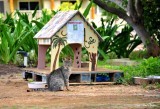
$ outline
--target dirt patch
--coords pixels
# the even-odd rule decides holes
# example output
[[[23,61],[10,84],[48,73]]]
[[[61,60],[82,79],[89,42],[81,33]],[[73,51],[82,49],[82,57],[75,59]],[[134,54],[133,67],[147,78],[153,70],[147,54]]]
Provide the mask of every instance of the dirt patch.
[[[23,70],[21,68],[17,67],[14,65],[10,65],[0,64],[0,76],[3,75],[8,75],[6,74],[10,75],[19,73]]]
[[[28,82],[23,80],[21,74],[21,69],[17,68],[17,69],[14,74],[12,68],[16,70],[15,66],[10,66],[6,67],[5,65],[6,71],[3,69],[6,72],[5,75],[1,74],[0,79],[0,108],[5,109],[59,109],[92,109],[142,109],[146,108],[147,109],[159,109],[160,107],[160,92],[157,90],[147,90],[143,88],[141,87],[143,86],[134,86],[114,85],[80,85],[70,86],[71,91],[67,91],[51,92],[47,91],[27,92],[28,87],[27,84]],[[0,72],[2,72],[1,67],[0,68]]]

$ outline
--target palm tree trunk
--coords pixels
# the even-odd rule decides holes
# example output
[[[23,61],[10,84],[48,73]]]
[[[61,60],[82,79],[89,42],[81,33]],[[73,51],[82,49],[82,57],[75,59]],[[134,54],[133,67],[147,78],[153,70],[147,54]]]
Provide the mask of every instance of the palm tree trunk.
[[[56,67],[57,59],[59,54],[60,48],[60,44],[58,44],[58,48],[54,61],[53,65],[53,69],[54,71]]]

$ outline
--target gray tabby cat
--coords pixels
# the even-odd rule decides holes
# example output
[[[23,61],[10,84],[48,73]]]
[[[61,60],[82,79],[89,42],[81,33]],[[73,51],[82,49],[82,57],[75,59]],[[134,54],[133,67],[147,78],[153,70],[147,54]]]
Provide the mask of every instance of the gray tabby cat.
[[[63,66],[62,66],[59,68],[51,72],[48,76],[47,82],[48,84],[48,89],[51,91],[63,91],[65,86],[66,86],[66,89],[69,90],[69,79],[71,72],[72,60],[70,59],[67,59],[63,60]]]

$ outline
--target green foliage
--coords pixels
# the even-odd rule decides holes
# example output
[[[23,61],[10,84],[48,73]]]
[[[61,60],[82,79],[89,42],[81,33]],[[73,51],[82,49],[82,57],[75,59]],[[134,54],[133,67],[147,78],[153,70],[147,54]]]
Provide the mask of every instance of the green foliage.
[[[102,37],[104,41],[99,44],[99,55],[100,53],[99,59],[101,59],[102,60],[107,58],[107,53],[114,52],[117,56],[119,58],[123,57],[124,58],[128,58],[130,53],[134,50],[134,48],[138,46],[141,42],[141,41],[136,34],[131,40],[131,37],[133,37],[131,33],[133,30],[129,25],[125,25],[122,29],[120,33],[117,34],[118,31],[122,25],[120,24],[114,24],[115,18],[109,19],[111,20],[101,18],[101,25],[99,28],[93,21],[92,24],[93,26]]]
[[[111,43],[112,37],[114,37],[115,34],[118,28],[118,25],[114,25],[114,23],[113,25],[114,19],[112,19],[108,22],[102,18],[101,19],[101,25],[99,28],[93,21],[92,24],[93,26],[102,37],[104,41],[99,44],[99,51],[102,51],[98,53],[100,53],[99,58],[99,59],[103,60],[101,59],[105,59],[105,53],[106,55],[109,51],[108,52],[109,48],[109,47]]]
[[[160,30],[159,32],[160,18],[159,20],[160,16],[160,4],[159,0],[141,0],[139,1],[143,4],[141,5],[143,6],[137,5],[141,7],[143,11],[142,16],[139,20],[140,21],[142,21],[144,25],[146,30],[150,33],[150,36],[154,37],[154,38],[159,40],[157,40],[159,43],[160,46]],[[108,1],[107,4],[107,5],[115,8],[119,9],[121,8],[113,3],[114,2],[109,2],[109,0],[106,1]],[[125,8],[127,8],[128,2],[128,0],[122,0],[122,6]],[[133,0],[133,3],[135,3],[135,0]],[[134,8],[136,8],[134,4],[133,7]]]
[[[70,2],[63,2],[60,7],[60,10],[63,11],[74,10],[76,8],[76,4],[77,3],[73,4]]]
[[[89,54],[85,47],[82,47],[82,54],[83,54],[81,58],[82,61],[89,61]]]
[[[111,0],[104,0],[100,2],[95,1],[99,6],[105,10],[114,14],[117,15],[124,20],[133,27],[141,39],[143,39],[143,41],[144,45],[148,45],[146,46],[148,53],[148,55],[151,56],[159,56],[160,35],[160,31],[159,27],[160,23],[160,4],[159,0],[130,0],[130,3],[129,0],[121,0],[117,1]],[[117,4],[116,6],[108,4],[109,2]],[[152,49],[155,48],[156,50]],[[103,4],[103,5],[101,4],[102,2]],[[106,8],[107,7],[109,8]]]
[[[59,59],[61,60],[66,57],[71,56],[69,57],[74,57],[74,54],[72,48],[68,45],[64,47],[61,52],[60,55]]]
[[[160,46],[160,30],[159,32],[160,18],[159,20],[160,16],[160,1],[158,0],[143,0],[142,3],[144,7],[143,8],[143,13],[144,23],[145,27],[152,37],[159,39],[157,40],[159,43]]]
[[[123,6],[126,7],[127,7],[128,0],[123,0],[122,3]]]
[[[109,59],[117,59],[118,58],[115,52],[109,52],[111,53],[107,53],[107,55]]]
[[[33,79],[29,79],[28,82],[29,83],[34,82],[34,80]]]
[[[101,8],[102,12],[102,16],[107,16],[107,18],[106,18],[108,21],[112,19],[113,17],[116,21],[116,18],[118,20],[119,19],[118,16],[106,11],[102,9]],[[117,5],[113,3],[108,0],[109,1],[105,0],[108,2],[106,2],[108,6],[116,8],[119,8],[120,9]],[[124,1],[125,0],[123,0],[123,1]]]
[[[34,51],[35,55],[31,57],[36,57],[34,58],[29,58],[33,61],[35,61],[37,59],[38,51],[37,40],[33,38],[36,33],[54,16],[57,12],[58,11],[44,10],[46,9],[42,10],[42,17],[38,18],[36,18],[35,19],[37,10],[34,10],[33,14],[32,15],[32,19],[29,19],[29,16],[25,13],[21,13],[17,10],[13,16],[10,14],[6,14],[6,18],[4,19],[0,18],[0,61],[4,63],[15,62],[16,60],[16,58],[15,58],[17,54],[15,53],[19,50],[23,50],[29,52]],[[71,55],[70,49],[67,45],[67,47],[61,51],[62,55],[66,54],[67,55]],[[85,16],[89,13],[91,6],[92,3],[90,3],[84,12]],[[83,1],[81,1],[75,4],[78,6],[73,8],[75,9],[80,9],[81,6]],[[47,52],[47,56],[49,56],[50,48]],[[48,58],[47,58],[48,60],[50,59]]]
[[[93,0],[91,0],[89,4],[83,13],[83,16],[86,18],[89,13],[93,3]]]
[[[124,73],[124,77],[125,81],[129,82],[127,83],[132,83],[132,78],[135,76],[140,76],[140,74],[138,70],[138,67],[134,66],[120,66],[120,71],[121,69]]]
[[[58,11],[51,10],[43,9],[42,12],[42,17],[40,17],[38,21],[40,21],[38,22],[43,24],[43,25],[47,23]]]
[[[106,53],[106,52],[101,49],[98,49],[98,53],[100,54],[99,59],[102,60],[101,58],[103,58],[105,60],[109,59],[108,58],[108,57]]]
[[[156,88],[160,89],[160,83],[155,83],[156,87]]]
[[[104,61],[98,60],[97,63],[98,67],[106,67],[106,61],[102,60]]]
[[[126,80],[122,77],[116,80],[116,84],[120,84],[127,85],[128,84]]]
[[[155,58],[151,57],[147,59],[144,59],[144,61],[141,61],[143,62],[139,65],[144,67],[141,68],[144,68],[144,71],[142,76],[155,75],[160,75],[160,59],[159,58]]]
[[[60,7],[59,8],[60,11],[64,11],[73,10],[79,10],[81,8],[83,1],[84,0],[76,0],[76,2],[74,4],[68,1],[62,3]]]
[[[4,16],[4,14],[0,13],[0,18],[1,20]]]
[[[0,37],[2,41],[0,45],[0,56],[1,54],[0,60],[5,63],[7,63],[11,61],[13,61],[17,51],[25,42],[28,36],[29,37],[32,33],[32,29],[28,31],[27,27],[23,25],[23,21],[19,21],[21,20],[17,21],[13,31],[12,32],[12,28],[6,24],[0,24],[0,28],[1,34],[0,32]]]
[[[33,50],[32,50],[28,53],[29,65],[30,66],[34,67],[37,66],[37,61],[38,63],[37,58],[38,58],[36,52]]]
[[[110,47],[111,51],[113,51],[117,54],[118,58],[122,57],[124,58],[128,58],[130,53],[140,44],[142,43],[140,39],[137,35],[133,36],[132,36],[131,32],[133,31],[133,28],[127,25],[125,25],[121,32],[122,33],[120,33],[114,37],[113,38],[112,43]],[[131,37],[134,37],[132,40]]]
[[[74,9],[75,10],[79,10],[81,8],[83,1],[84,0],[78,1],[80,0],[77,0],[76,5]]]
[[[19,50],[23,50],[31,53],[32,49],[35,53],[34,57],[37,58],[38,52],[37,40],[33,38],[36,33],[42,28],[45,23],[49,21],[56,12],[52,11],[50,13],[47,11],[42,11],[42,17],[38,19],[32,21],[33,18],[34,20],[35,19],[36,9],[32,15],[32,20],[31,18],[30,20],[27,14],[25,13],[21,13],[17,10],[14,15],[13,18],[11,14],[7,14],[6,17],[6,19],[0,19],[0,57],[0,61],[2,61],[4,63],[15,62],[16,60],[16,52]],[[32,60],[35,61],[35,60],[36,59]]]
[[[132,77],[136,76],[145,77],[151,75],[160,75],[160,58],[155,58],[151,57],[147,59],[144,59],[139,65],[133,66],[121,66],[120,68],[123,72],[124,70],[125,79],[127,82],[131,82]]]
[[[139,76],[140,77],[145,77],[151,75],[156,75],[156,76],[160,75],[160,58],[156,58],[150,57],[151,58],[141,60],[138,65],[130,66],[114,66],[108,65],[107,66],[106,61],[99,61],[98,59],[98,67],[102,67],[104,68],[116,70],[120,70],[124,72],[124,78],[122,78],[116,82],[120,83],[127,84],[127,83],[132,84],[132,78],[135,77]]]
[[[102,60],[98,60],[97,64],[98,62],[97,66],[98,64],[98,67],[108,68],[107,69],[120,70],[120,66],[114,66],[116,65],[112,66],[114,65],[108,65],[106,61],[107,60],[100,61]]]
[[[129,58],[132,60],[134,60],[146,58],[147,54],[147,51],[145,50],[137,50],[139,51],[134,51],[130,53]]]

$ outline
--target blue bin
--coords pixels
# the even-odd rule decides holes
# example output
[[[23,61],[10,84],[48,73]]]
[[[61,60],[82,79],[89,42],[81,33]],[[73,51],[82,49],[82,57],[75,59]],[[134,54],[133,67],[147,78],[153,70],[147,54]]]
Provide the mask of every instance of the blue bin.
[[[107,76],[101,75],[97,75],[96,78],[96,82],[106,82],[110,80],[111,79]]]

